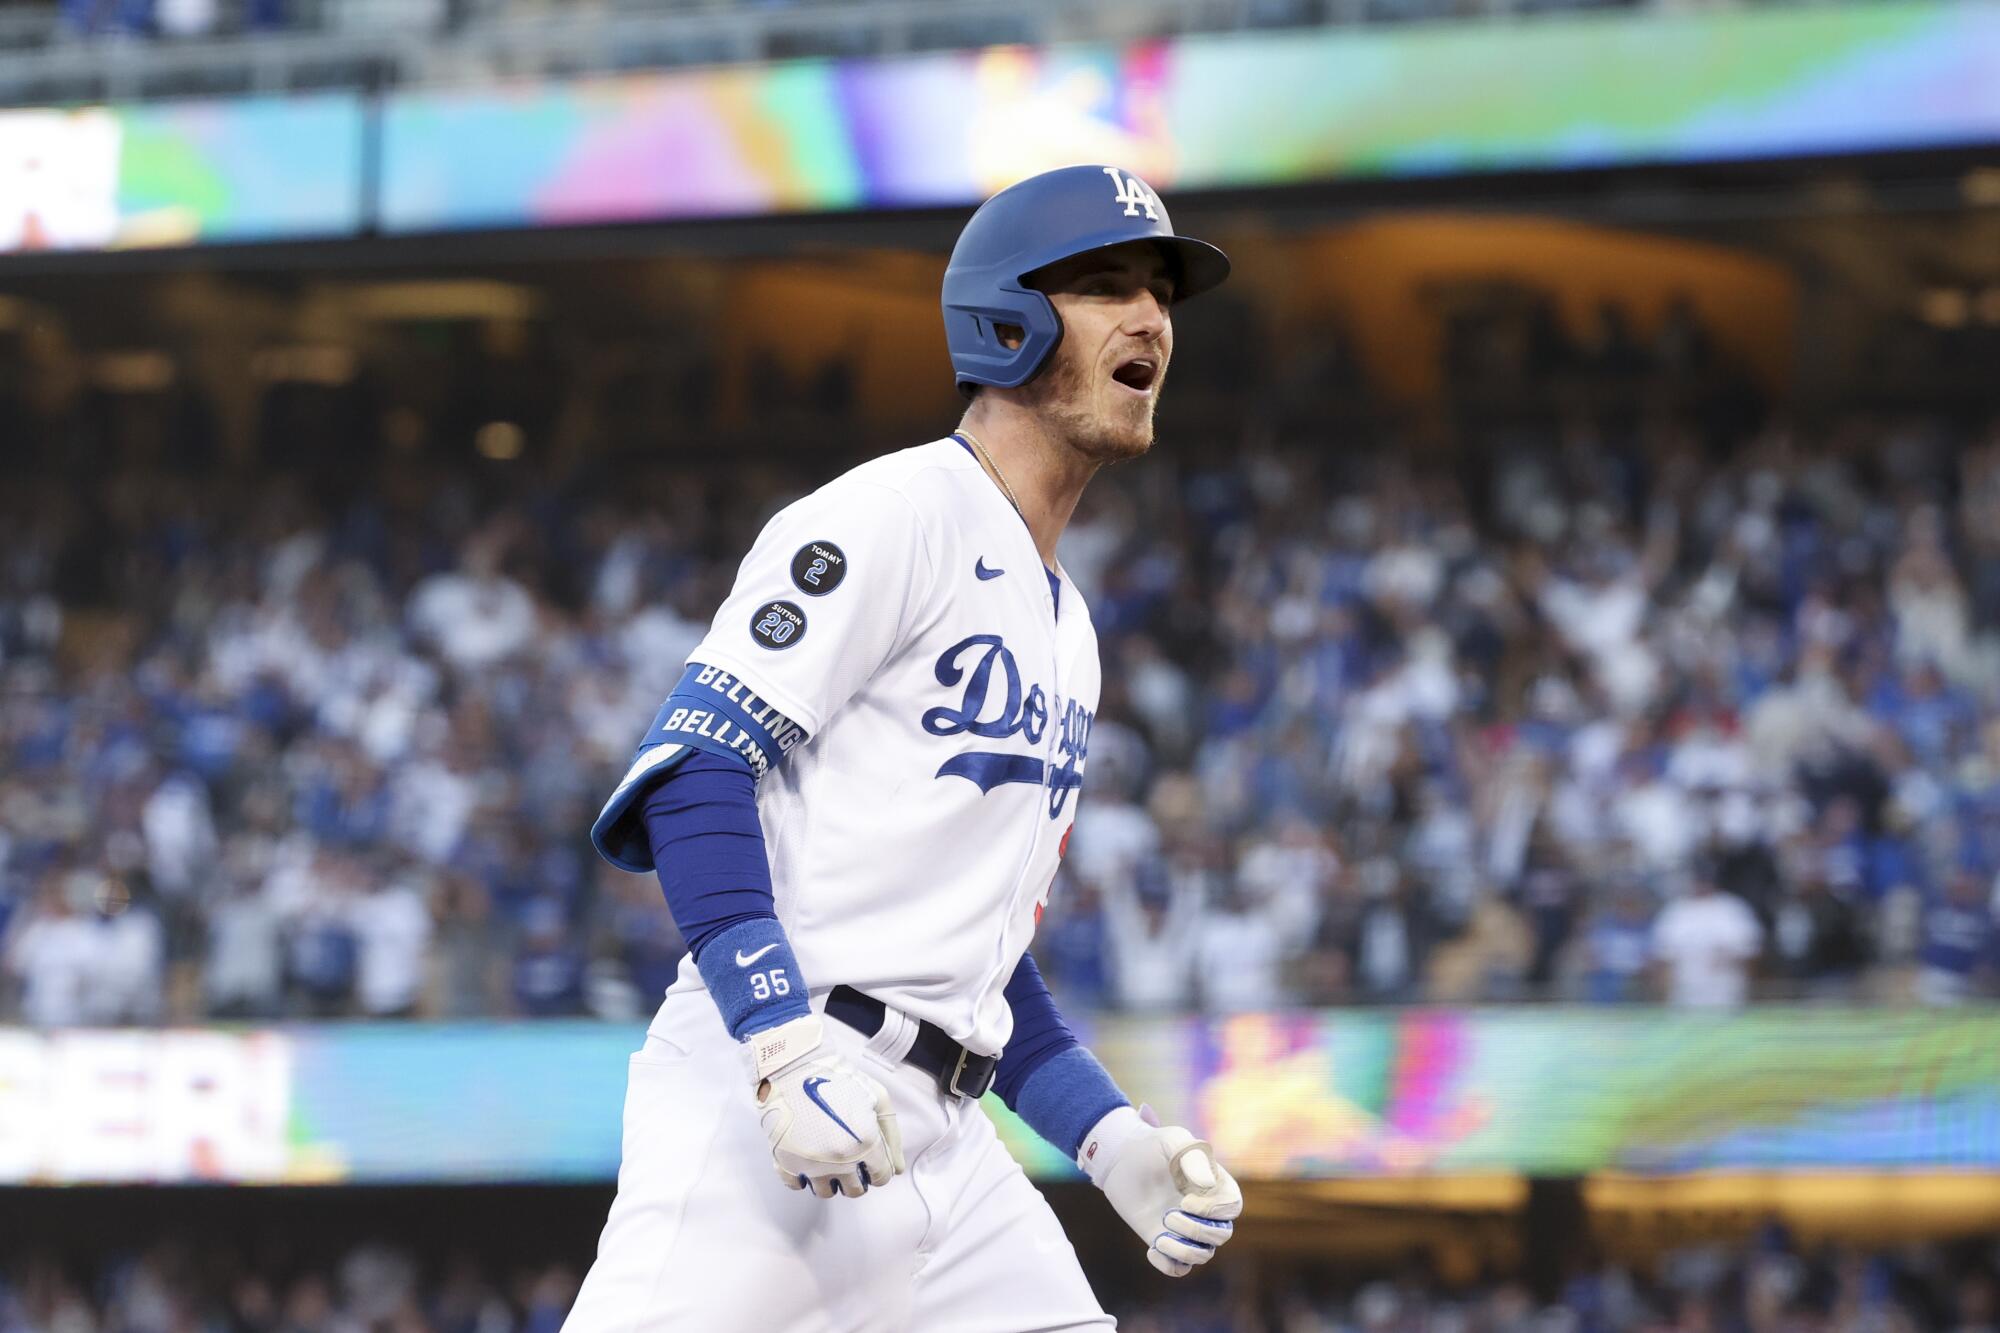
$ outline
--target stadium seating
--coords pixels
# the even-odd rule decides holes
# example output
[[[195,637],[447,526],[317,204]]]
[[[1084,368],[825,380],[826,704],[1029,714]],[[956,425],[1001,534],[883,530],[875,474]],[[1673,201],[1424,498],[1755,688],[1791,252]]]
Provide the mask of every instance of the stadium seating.
[[[1168,441],[1151,459],[1102,478],[1064,542],[1067,567],[1089,596],[1108,670],[1076,837],[1035,948],[1069,1003],[1136,1010],[1553,998],[1733,1005],[1755,997],[1950,1002],[1992,992],[1995,870],[2000,870],[2000,446],[1989,427],[1934,415],[1745,425],[1740,411],[1590,412],[1417,443],[1386,426],[1371,444],[1332,447],[1303,427],[1271,440]],[[50,1025],[219,1017],[644,1014],[681,951],[653,884],[597,864],[583,833],[765,514],[842,466],[833,456],[687,477],[665,462],[410,461],[301,426],[366,418],[267,398],[265,461],[247,469],[217,460],[199,403],[139,411],[90,397],[53,418],[15,402],[0,609],[0,916],[7,983],[0,1015]],[[1558,350],[1537,375],[1657,389],[1691,373],[1673,345]],[[1449,339],[1460,380],[1477,390],[1467,336]],[[1179,390],[1195,412],[1207,391],[1193,372]],[[1717,940],[1741,959],[1707,966]]]

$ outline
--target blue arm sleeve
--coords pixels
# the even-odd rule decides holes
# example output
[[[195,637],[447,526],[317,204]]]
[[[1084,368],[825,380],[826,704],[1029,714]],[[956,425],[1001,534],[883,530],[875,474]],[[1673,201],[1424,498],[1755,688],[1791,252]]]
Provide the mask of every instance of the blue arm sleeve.
[[[996,1070],[993,1091],[1044,1140],[1075,1158],[1089,1129],[1109,1111],[1131,1104],[1100,1063],[1079,1042],[1062,1017],[1031,954],[1024,954],[1004,991],[1014,1018],[1013,1033]]]
[[[643,820],[656,871],[675,923],[698,961],[711,938],[726,927],[754,917],[775,917],[772,883],[755,802],[753,776],[745,763],[697,750],[642,797]]]
[[[732,1035],[739,1039],[809,1013],[808,990],[775,912],[769,868],[754,799],[754,781],[750,767],[742,758],[695,751],[643,795],[644,824],[654,863],[670,910]]]

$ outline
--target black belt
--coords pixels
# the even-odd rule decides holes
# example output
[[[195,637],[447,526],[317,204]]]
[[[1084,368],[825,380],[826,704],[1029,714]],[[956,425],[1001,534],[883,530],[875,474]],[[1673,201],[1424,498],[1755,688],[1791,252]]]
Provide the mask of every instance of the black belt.
[[[974,1053],[950,1037],[944,1030],[927,1021],[919,1021],[917,1035],[904,1060],[933,1075],[943,1091],[955,1097],[976,1099],[984,1095],[992,1084],[999,1058]],[[843,984],[829,992],[824,1013],[871,1038],[884,1026],[886,1007],[883,1002]]]

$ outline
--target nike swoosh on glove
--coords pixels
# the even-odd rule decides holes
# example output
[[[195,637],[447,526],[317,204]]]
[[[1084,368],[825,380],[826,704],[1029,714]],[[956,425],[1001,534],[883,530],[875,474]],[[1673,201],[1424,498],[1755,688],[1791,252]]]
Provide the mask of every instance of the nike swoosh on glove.
[[[896,1117],[886,1088],[823,1045],[822,1018],[812,1014],[751,1035],[745,1040],[755,1078],[761,1123],[770,1142],[776,1170],[787,1186],[830,1199],[836,1192],[854,1198],[906,1169]]]
[[[1171,1277],[1183,1276],[1207,1260],[1233,1235],[1233,1223],[1242,1211],[1242,1193],[1236,1181],[1215,1159],[1211,1146],[1182,1127],[1161,1127],[1147,1107],[1140,1113],[1125,1105],[1107,1114],[1085,1135],[1077,1162],[1133,1231],[1149,1245],[1148,1259],[1155,1268]]]

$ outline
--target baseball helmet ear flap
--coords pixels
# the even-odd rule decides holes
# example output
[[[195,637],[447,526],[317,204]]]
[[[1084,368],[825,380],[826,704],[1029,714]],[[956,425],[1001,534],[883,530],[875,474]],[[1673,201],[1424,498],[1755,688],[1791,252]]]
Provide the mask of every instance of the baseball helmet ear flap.
[[[1063,332],[1060,318],[1046,295],[1020,284],[1018,278],[997,278],[987,274],[947,276],[943,298],[948,348],[963,393],[974,383],[1012,389],[1029,380],[1059,344]],[[955,285],[965,291],[965,300],[953,301]],[[1010,335],[1018,336],[1018,345],[1009,347]]]

